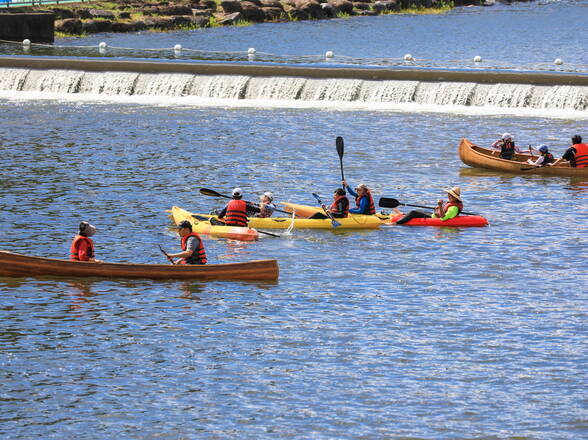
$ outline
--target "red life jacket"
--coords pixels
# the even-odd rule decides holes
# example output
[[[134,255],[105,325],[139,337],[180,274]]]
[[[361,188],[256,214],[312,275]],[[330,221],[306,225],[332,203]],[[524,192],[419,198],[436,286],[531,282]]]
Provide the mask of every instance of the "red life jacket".
[[[510,160],[515,154],[516,153],[515,146],[514,142],[510,141],[506,141],[502,143],[500,157],[504,159]]]
[[[181,242],[181,247],[184,252],[187,248],[187,242],[190,237],[195,237],[198,241],[198,246],[192,256],[186,257],[181,259],[181,264],[206,264],[207,260],[206,253],[204,248],[203,243],[199,235],[194,232],[192,232],[182,237]]]
[[[241,226],[245,227],[248,225],[247,210],[247,205],[245,201],[241,200],[231,200],[227,205],[227,209],[225,217],[225,223],[230,226]]]
[[[368,212],[363,213],[361,214],[370,215],[375,215],[376,211],[373,198],[370,191],[366,191],[366,195],[364,197],[368,197],[368,201],[369,203],[368,208]],[[360,206],[361,198],[363,197],[358,196],[357,196],[355,200],[356,202],[356,207],[359,208]]]
[[[344,195],[339,195],[334,198],[334,201],[330,207],[330,211],[331,211],[338,216],[340,215],[342,219],[343,218],[348,217],[349,211],[349,202],[346,196]],[[344,212],[339,212],[339,202],[344,199],[347,201],[342,203],[343,211]]]
[[[541,165],[542,166],[546,166],[550,163],[554,162],[555,160],[554,156],[551,153],[548,152],[541,155],[545,158],[544,159]]]
[[[444,204],[444,210],[446,214],[447,212],[447,210],[452,206],[454,206],[458,208],[458,215],[462,212],[463,208],[463,203],[459,202],[448,202]]]
[[[588,167],[588,144],[582,144],[576,144],[572,147],[576,149],[575,159],[576,167]]]
[[[70,260],[76,261],[89,261],[90,258],[94,258],[94,245],[92,240],[88,237],[80,235],[76,235],[74,238],[70,247]],[[80,260],[79,253],[80,242],[87,242],[87,254],[85,259]]]

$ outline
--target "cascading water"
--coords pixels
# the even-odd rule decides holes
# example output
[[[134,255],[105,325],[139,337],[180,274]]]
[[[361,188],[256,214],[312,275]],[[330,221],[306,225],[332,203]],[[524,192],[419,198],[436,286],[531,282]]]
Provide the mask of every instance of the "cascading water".
[[[0,92],[37,92],[41,98],[43,93],[64,94],[71,96],[91,96],[106,99],[110,96],[144,96],[183,99],[220,99],[226,105],[227,100],[238,100],[241,106],[246,101],[279,103],[281,107],[296,106],[319,102],[349,104],[361,104],[361,109],[379,108],[386,105],[416,104],[441,107],[448,106],[454,107],[520,109],[561,109],[582,112],[588,111],[588,86],[537,86],[526,84],[479,84],[471,82],[425,82],[421,81],[344,79],[328,78],[323,79],[280,76],[266,77],[255,77],[244,75],[200,75],[177,73],[90,72],[75,70],[46,70],[11,68],[1,68],[0,73]]]

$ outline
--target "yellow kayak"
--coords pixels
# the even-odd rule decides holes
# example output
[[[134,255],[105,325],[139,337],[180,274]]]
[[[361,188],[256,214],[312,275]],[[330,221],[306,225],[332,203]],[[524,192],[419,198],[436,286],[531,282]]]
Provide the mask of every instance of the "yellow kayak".
[[[259,239],[259,234],[256,230],[249,227],[223,226],[221,225],[213,225],[208,221],[202,221],[193,217],[193,214],[179,207],[173,206],[171,212],[171,217],[176,225],[182,221],[187,220],[191,222],[193,231],[199,234],[204,234],[222,238],[225,238],[244,241],[251,241]],[[202,217],[210,217],[208,214]]]

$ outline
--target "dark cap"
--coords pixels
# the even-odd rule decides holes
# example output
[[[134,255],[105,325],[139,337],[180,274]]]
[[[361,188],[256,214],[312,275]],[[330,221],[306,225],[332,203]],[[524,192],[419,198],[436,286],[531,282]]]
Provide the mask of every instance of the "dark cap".
[[[187,220],[183,220],[185,221],[181,221],[178,225],[178,229],[187,228],[191,230],[192,230],[192,224]]]
[[[347,194],[344,192],[346,191],[341,188],[338,188],[333,192],[337,195],[343,195]]]

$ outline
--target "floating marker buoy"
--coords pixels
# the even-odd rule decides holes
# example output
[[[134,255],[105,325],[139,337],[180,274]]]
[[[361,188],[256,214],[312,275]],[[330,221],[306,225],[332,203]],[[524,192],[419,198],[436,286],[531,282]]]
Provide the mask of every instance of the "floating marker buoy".
[[[176,44],[174,47],[174,51],[178,51],[178,52],[182,50],[182,46],[180,44]]]
[[[30,46],[31,45],[31,41],[29,39],[25,39],[22,41],[22,45],[26,47]]]
[[[410,54],[405,54],[404,56],[404,60],[407,61],[414,61],[414,59],[412,55]]]
[[[558,58],[554,60],[554,64],[558,65],[562,65],[563,64],[563,60],[559,58]]]
[[[475,56],[473,60],[474,62],[478,63],[482,61],[482,60],[481,56]]]
[[[254,55],[256,53],[256,49],[254,48],[249,48],[247,52],[250,55]]]
[[[334,56],[334,55],[333,51],[330,51],[330,50],[326,52],[325,55],[326,58],[333,58]]]

